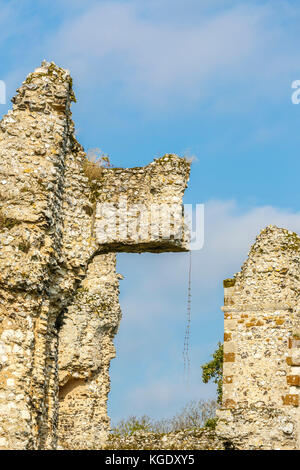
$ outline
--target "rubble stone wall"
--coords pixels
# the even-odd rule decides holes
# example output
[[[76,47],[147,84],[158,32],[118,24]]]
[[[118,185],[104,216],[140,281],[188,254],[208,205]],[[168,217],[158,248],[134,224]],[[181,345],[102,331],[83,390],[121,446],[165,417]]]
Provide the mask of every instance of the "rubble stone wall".
[[[127,169],[115,168],[103,170],[103,178],[95,190],[98,195],[95,222],[95,235],[98,243],[104,244],[107,250],[132,252],[149,251],[155,252],[188,250],[189,242],[189,233],[188,228],[185,224],[182,206],[182,200],[188,177],[186,160],[172,155],[165,155],[164,157],[156,159],[147,166]]]
[[[214,431],[206,428],[200,429],[188,429],[166,433],[158,433],[142,431],[137,431],[127,435],[110,434],[104,449],[115,450],[121,449],[128,450],[226,450],[232,449],[231,443],[218,437]]]
[[[106,405],[109,388],[109,365],[114,353],[113,338],[117,331],[121,316],[118,300],[119,276],[115,269],[116,251],[132,251],[130,235],[109,245],[109,240],[98,240],[95,228],[97,202],[116,199],[106,193],[118,174],[130,201],[131,194],[144,193],[146,183],[151,186],[151,177],[148,169],[139,168],[138,173],[143,183],[139,188],[140,180],[132,176],[133,170],[98,169],[101,174],[93,181],[86,172],[87,156],[75,137],[70,106],[75,99],[70,74],[53,63],[43,62],[41,67],[28,76],[13,99],[13,108],[0,122],[0,412],[0,449],[99,448],[105,440],[109,429]],[[169,155],[156,163],[153,172],[153,184],[159,191],[166,192],[182,211],[182,197],[189,175],[189,163],[175,155]],[[172,239],[157,240],[149,237],[139,245],[139,240],[135,240],[135,251],[151,251],[155,242],[155,251],[175,251],[188,249],[184,238],[173,243]],[[173,184],[166,180],[173,173]]]
[[[300,317],[299,313],[300,271],[300,239],[295,233],[270,225],[258,236],[240,273],[224,281],[224,354],[223,377],[223,407],[218,413],[220,419],[218,429],[219,434],[240,443],[243,448],[282,449],[299,449],[300,412],[299,403],[300,381]]]
[[[143,168],[95,168],[97,172],[87,172],[87,157],[74,135],[70,106],[75,99],[69,72],[51,63],[43,62],[41,67],[28,76],[13,99],[13,107],[0,123],[0,449],[94,449],[106,445],[109,428],[106,406],[110,386],[109,365],[115,354],[113,339],[118,330],[121,314],[118,297],[120,276],[116,271],[116,252],[142,252],[185,251],[189,249],[189,238],[182,208],[182,199],[189,175],[189,162],[172,154],[165,155]],[[165,436],[134,436],[140,448],[182,448],[221,447],[226,443],[242,449],[300,449],[300,410],[299,403],[300,381],[300,240],[296,233],[269,225],[257,238],[241,271],[232,278],[225,280],[223,405],[218,414],[217,436],[207,438],[205,431]],[[135,442],[109,439],[112,446],[132,446]]]

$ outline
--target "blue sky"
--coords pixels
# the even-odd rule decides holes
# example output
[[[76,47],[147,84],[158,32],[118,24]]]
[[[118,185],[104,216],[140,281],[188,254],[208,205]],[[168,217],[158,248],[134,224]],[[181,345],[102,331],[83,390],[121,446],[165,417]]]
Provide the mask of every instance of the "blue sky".
[[[291,103],[292,82],[300,78],[299,24],[300,6],[298,1],[286,0],[151,0],[103,1],[84,0],[0,1],[0,79],[6,81],[8,98],[12,97],[21,81],[45,58],[71,70],[78,102],[72,107],[78,139],[86,149],[101,148],[116,166],[146,165],[155,157],[168,153],[195,156],[185,203],[205,203],[205,244],[201,252],[192,252],[192,290],[191,363],[190,387],[183,380],[182,355],[187,304],[188,254],[135,255],[123,254],[118,256],[118,270],[126,277],[121,283],[122,324],[116,341],[117,355],[111,366],[112,389],[109,400],[109,411],[113,420],[133,414],[149,414],[155,417],[169,416],[191,399],[214,397],[215,387],[201,383],[200,364],[208,360],[222,334],[223,322],[220,307],[223,301],[222,280],[239,270],[255,237],[265,225],[272,223],[300,232],[300,192],[298,195],[300,126],[300,107]],[[11,105],[0,105],[0,114],[4,115]]]

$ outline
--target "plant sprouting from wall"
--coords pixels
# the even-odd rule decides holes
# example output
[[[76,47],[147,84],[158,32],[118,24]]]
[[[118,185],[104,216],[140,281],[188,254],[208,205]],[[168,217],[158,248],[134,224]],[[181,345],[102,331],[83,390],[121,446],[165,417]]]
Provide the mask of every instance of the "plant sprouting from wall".
[[[87,154],[86,159],[84,163],[84,172],[87,177],[90,181],[99,180],[102,176],[103,172],[103,168],[110,168],[113,166],[110,162],[109,156],[103,152],[100,148],[95,148],[89,150]]]
[[[213,354],[213,359],[205,364],[201,366],[202,370],[202,379],[204,383],[208,383],[211,379],[212,381],[217,384],[217,401],[220,405],[222,402],[222,393],[223,371],[223,344],[219,342],[216,350]]]

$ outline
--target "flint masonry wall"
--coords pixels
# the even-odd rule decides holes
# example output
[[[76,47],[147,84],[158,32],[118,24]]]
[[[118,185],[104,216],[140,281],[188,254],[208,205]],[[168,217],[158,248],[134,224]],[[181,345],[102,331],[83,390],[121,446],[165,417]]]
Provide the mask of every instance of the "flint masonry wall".
[[[103,178],[98,187],[94,186],[94,191],[98,195],[97,200],[95,222],[95,230],[98,243],[104,245],[103,249],[119,252],[123,251],[138,252],[146,250],[152,252],[189,250],[189,233],[183,218],[182,199],[187,182],[187,176],[186,169],[187,163],[185,159],[176,158],[172,155],[166,155],[163,157],[155,160],[144,168],[139,167],[127,169],[116,168],[110,169],[103,169]]]
[[[109,390],[109,363],[114,354],[113,338],[118,328],[121,316],[118,300],[118,281],[120,277],[115,270],[115,251],[178,251],[187,249],[187,240],[182,213],[181,199],[189,177],[189,163],[172,154],[158,160],[144,172],[142,168],[104,170],[94,182],[86,174],[86,155],[74,136],[74,127],[69,106],[74,98],[70,73],[52,63],[43,62],[42,66],[29,75],[13,99],[13,108],[0,122],[0,356],[0,449],[98,448],[105,440],[109,427],[105,404]],[[158,236],[149,231],[147,236],[132,238],[130,231],[122,232],[122,239],[101,239],[97,227],[102,202],[116,198],[108,193],[118,178],[130,200],[133,193],[135,204],[146,200],[144,194],[163,192],[175,205],[170,209],[176,234],[168,233],[163,226],[159,228]],[[108,224],[108,235],[113,226]]]
[[[225,295],[224,308],[224,357],[223,380],[223,405],[219,412],[218,435],[231,440],[238,448],[251,449],[299,449],[300,423],[299,395],[300,389],[300,312],[299,308],[300,276],[300,239],[295,233],[269,225],[257,238],[240,272],[232,279],[224,280]]]
[[[167,155],[142,168],[98,168],[95,180],[86,170],[86,154],[75,138],[70,106],[74,96],[69,72],[45,61],[41,67],[27,77],[13,99],[13,108],[0,122],[0,449],[98,448],[105,443],[109,427],[106,404],[110,386],[109,377],[110,361],[115,354],[113,339],[120,323],[121,313],[118,299],[120,275],[116,273],[116,253],[120,251],[135,252],[184,251],[188,249],[188,233],[182,213],[182,198],[189,176],[189,163],[175,155]],[[221,442],[232,441],[238,448],[299,449],[300,423],[299,407],[300,343],[299,278],[300,239],[295,233],[269,226],[258,237],[241,271],[233,279],[225,281],[224,388],[224,402],[219,414],[217,433]]]
[[[44,77],[44,69],[29,77],[13,100],[13,109],[1,120],[0,143],[0,162],[1,226],[0,241],[1,275],[1,344],[0,397],[1,401],[0,430],[0,448],[38,448],[56,445],[57,436],[54,430],[56,426],[58,405],[56,376],[57,372],[57,336],[55,326],[57,310],[62,308],[64,286],[55,281],[60,273],[60,258],[62,254],[62,212],[64,177],[64,158],[70,147],[69,137],[70,78],[64,71],[51,68],[48,81]]]
[[[64,316],[63,325],[60,332],[58,369],[60,390],[59,391],[60,406],[59,421],[59,445],[64,449],[89,448],[98,448],[105,440],[109,426],[106,404],[110,388],[109,369],[111,359],[115,356],[115,349],[113,343],[113,339],[118,329],[121,318],[121,312],[118,299],[119,289],[119,278],[115,270],[115,255],[111,254],[97,255],[89,265],[86,276],[76,294],[73,301]]]

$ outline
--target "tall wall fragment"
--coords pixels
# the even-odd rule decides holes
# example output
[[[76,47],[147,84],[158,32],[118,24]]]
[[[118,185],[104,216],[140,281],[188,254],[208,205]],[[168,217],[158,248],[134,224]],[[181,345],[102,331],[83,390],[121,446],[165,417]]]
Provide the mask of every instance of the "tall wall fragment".
[[[235,443],[237,447],[247,449],[300,449],[300,412],[299,403],[300,381],[300,282],[300,239],[295,233],[269,225],[257,238],[240,272],[232,279],[224,280],[225,295],[224,308],[224,357],[223,380],[223,404],[219,414],[218,434]]]
[[[55,328],[58,289],[52,285],[59,268],[62,245],[63,222],[61,216],[64,182],[64,159],[70,145],[69,139],[71,88],[70,75],[61,69],[42,67],[28,77],[18,91],[18,95],[13,100],[13,109],[2,119],[0,127],[0,189],[1,207],[0,218],[1,306],[0,342],[1,358],[0,383],[1,414],[0,429],[0,447],[17,449],[49,447],[56,446],[56,436],[53,430],[57,421],[57,385],[55,377],[57,373],[57,336]]]
[[[118,329],[121,318],[121,313],[118,296],[119,292],[119,277],[115,271],[116,258],[115,254],[97,255],[89,265],[86,276],[75,296],[63,319],[63,324],[60,331],[59,352],[59,397],[60,401],[59,442],[60,447],[66,449],[97,449],[105,440],[109,426],[109,421],[107,415],[107,400],[110,387],[109,368],[111,359],[115,357],[115,351],[113,339]]]

